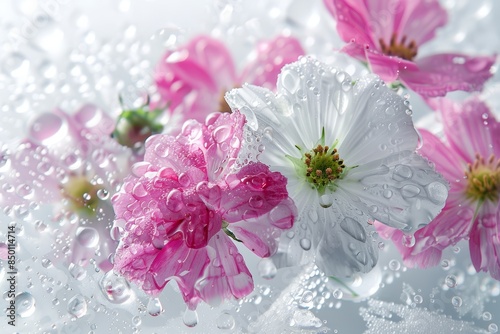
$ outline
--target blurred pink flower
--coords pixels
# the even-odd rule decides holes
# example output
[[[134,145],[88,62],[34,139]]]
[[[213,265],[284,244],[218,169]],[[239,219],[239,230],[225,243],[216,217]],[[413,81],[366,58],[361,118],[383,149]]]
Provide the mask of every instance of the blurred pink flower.
[[[207,117],[205,125],[193,120],[186,122],[178,136],[154,135],[146,141],[145,161],[134,165],[133,174],[125,179],[123,189],[112,198],[117,218],[114,228],[123,231],[121,242],[115,256],[115,270],[139,285],[149,294],[158,295],[171,278],[176,280],[188,306],[194,309],[200,300],[213,304],[230,297],[242,298],[253,290],[253,279],[241,255],[229,237],[241,242],[259,257],[271,256],[277,250],[277,241],[283,229],[291,228],[296,214],[296,209],[286,190],[286,178],[277,172],[272,172],[262,163],[251,163],[237,168],[236,160],[240,149],[245,118],[239,113],[227,114],[215,113]]]
[[[360,60],[368,63],[372,71],[377,74],[386,82],[392,82],[398,80],[412,90],[425,97],[443,96],[448,92],[457,90],[472,91],[477,91],[482,89],[484,82],[492,76],[490,69],[495,62],[496,56],[483,56],[473,57],[457,53],[440,54],[422,57],[416,57],[420,47],[435,36],[436,29],[445,25],[447,21],[447,14],[437,0],[393,0],[371,1],[341,0],[324,0],[325,5],[337,22],[337,30],[343,40],[349,43],[342,50],[348,54]]]
[[[410,266],[427,267],[437,265],[445,248],[463,239],[469,240],[471,258],[476,271],[489,271],[492,277],[500,279],[500,125],[483,102],[475,97],[468,100],[461,105],[444,99],[439,100],[436,107],[442,111],[444,127],[445,143],[426,130],[421,130],[424,144],[419,152],[435,163],[436,168],[450,183],[451,187],[445,208],[430,224],[416,231],[414,246],[412,238],[379,223],[376,223],[378,232],[385,238],[392,238],[402,255],[405,263]]]
[[[297,60],[304,52],[298,40],[291,37],[280,36],[268,41],[262,41],[257,44],[255,58],[247,64],[238,76],[231,53],[222,42],[208,36],[198,36],[176,50],[167,52],[157,67],[155,78],[160,98],[156,103],[160,105],[168,104],[171,111],[177,108],[184,119],[195,119],[202,122],[209,113],[217,111],[227,112],[231,111],[224,99],[225,92],[246,82],[269,88],[274,90],[278,74],[284,65]]]
[[[0,176],[3,185],[0,190],[0,204],[3,208],[10,207],[28,207],[35,202],[39,205],[48,204],[56,206],[55,224],[49,226],[50,230],[62,232],[58,236],[63,242],[58,243],[63,249],[56,249],[54,254],[56,258],[69,252],[69,261],[78,266],[85,266],[93,257],[102,269],[111,269],[108,257],[118,244],[112,240],[109,233],[114,216],[108,199],[115,191],[124,174],[128,174],[131,156],[130,151],[117,144],[110,136],[114,126],[112,118],[93,105],[84,105],[73,116],[59,109],[38,115],[31,124],[27,138],[23,140],[16,151],[4,157],[9,165]]]

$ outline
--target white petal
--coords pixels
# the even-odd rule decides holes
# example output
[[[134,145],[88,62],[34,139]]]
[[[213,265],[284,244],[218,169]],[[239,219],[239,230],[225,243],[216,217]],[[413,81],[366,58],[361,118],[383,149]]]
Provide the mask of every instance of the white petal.
[[[410,231],[414,230],[430,222],[442,209],[446,201],[448,190],[448,185],[441,175],[435,172],[426,159],[411,151],[396,153],[384,159],[365,164],[351,170],[345,179],[338,183],[340,189],[349,194],[353,204],[373,218],[387,225]]]
[[[357,272],[368,272],[376,265],[378,258],[378,254],[375,241],[368,231],[367,216],[353,208],[347,201],[337,200],[330,208],[323,211],[325,222],[325,233],[318,246],[317,253],[316,264],[327,276],[348,277]]]

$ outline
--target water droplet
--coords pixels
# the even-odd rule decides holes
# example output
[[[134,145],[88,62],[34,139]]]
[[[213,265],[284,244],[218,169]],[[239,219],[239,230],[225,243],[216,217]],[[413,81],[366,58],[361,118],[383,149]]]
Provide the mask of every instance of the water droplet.
[[[343,291],[339,289],[337,289],[333,291],[333,297],[336,299],[342,299],[343,297]]]
[[[449,288],[453,288],[456,287],[457,283],[457,280],[455,276],[453,275],[448,275],[445,279],[445,283]]]
[[[366,241],[366,232],[362,225],[357,221],[349,217],[345,217],[341,222],[340,225],[341,229],[353,238],[359,241],[364,242]]]
[[[197,310],[191,310],[188,308],[184,311],[183,322],[187,327],[195,327],[198,323],[198,315],[196,311]]]
[[[163,312],[163,308],[161,303],[159,299],[157,298],[151,298],[148,303],[147,305],[147,309],[148,313],[152,316],[157,316],[161,314]]]
[[[458,296],[454,296],[451,301],[453,306],[456,308],[458,308],[462,306],[462,298]]]
[[[219,329],[233,329],[235,325],[235,321],[233,316],[230,313],[226,312],[222,312],[218,317],[216,320],[216,324]]]
[[[68,313],[72,315],[77,318],[81,318],[83,316],[87,313],[87,303],[85,299],[82,295],[77,295],[75,296],[69,300],[67,308]]]
[[[310,291],[305,291],[302,295],[300,301],[299,300],[299,305],[302,307],[311,307],[312,305],[311,306],[314,297],[313,293]]]
[[[301,248],[307,251],[308,250],[310,250],[311,246],[311,242],[310,240],[306,238],[302,238],[299,243],[300,243]]]
[[[52,262],[48,259],[45,258],[41,260],[42,265],[44,268],[48,268],[52,266]]]
[[[126,301],[131,297],[132,293],[128,282],[122,277],[116,274],[111,270],[105,274],[99,283],[102,292],[106,299],[113,303],[118,304],[122,303]]]
[[[401,266],[400,262],[394,259],[389,262],[389,268],[394,271],[398,271],[399,270]]]
[[[392,197],[393,193],[391,190],[387,189],[386,188],[383,192],[383,196],[388,199]]]
[[[493,318],[492,317],[491,313],[486,311],[487,312],[483,312],[482,317],[483,320],[485,321],[489,321]]]
[[[271,279],[275,277],[277,272],[277,269],[275,265],[271,259],[267,258],[264,258],[259,261],[258,268],[260,276],[265,279]]]
[[[184,206],[184,204],[182,194],[180,190],[176,189],[172,189],[168,194],[166,202],[167,208],[173,212],[177,212],[181,211]]]
[[[109,197],[109,192],[105,189],[100,189],[97,191],[97,195],[99,199],[103,200],[107,200]]]
[[[81,246],[88,248],[93,248],[97,246],[99,242],[99,234],[96,229],[89,227],[79,227],[77,230],[76,235],[76,239]]]
[[[322,206],[324,208],[328,208],[332,206],[333,204],[333,199],[331,195],[325,194],[326,195],[322,195],[319,200],[320,206]]]
[[[495,323],[491,323],[488,327],[488,331],[491,333],[497,333],[498,331],[498,327]]]
[[[415,295],[414,298],[413,297],[415,303],[417,304],[421,304],[423,301],[423,297],[420,295]]]
[[[412,247],[415,245],[416,241],[415,236],[412,234],[404,234],[402,238],[402,242],[403,246],[408,247]]]
[[[33,296],[29,293],[27,292],[22,292],[15,297],[15,301],[17,308],[17,312],[19,316],[23,318],[31,316],[35,311],[36,307],[35,306],[35,300]]]
[[[433,182],[426,186],[426,188],[429,196],[431,200],[433,200],[439,203],[444,203],[448,195],[448,191],[446,186],[441,183],[437,182]]]
[[[403,197],[408,198],[412,198],[418,195],[420,192],[421,191],[419,187],[415,185],[409,184],[405,185],[401,188],[401,193]]]
[[[446,270],[449,269],[450,265],[450,264],[449,260],[445,259],[444,258],[441,262],[441,267]]]
[[[212,135],[214,139],[217,143],[221,143],[225,141],[231,136],[232,132],[231,127],[227,125],[221,125],[214,130]]]
[[[260,195],[256,195],[251,197],[250,197],[249,201],[249,205],[254,208],[258,208],[262,207],[263,203],[264,202],[262,197]]]

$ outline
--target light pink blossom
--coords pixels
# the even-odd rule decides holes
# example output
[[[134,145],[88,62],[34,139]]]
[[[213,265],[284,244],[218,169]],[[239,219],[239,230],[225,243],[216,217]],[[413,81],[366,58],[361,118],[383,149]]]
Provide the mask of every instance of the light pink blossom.
[[[117,242],[111,239],[109,232],[114,216],[108,199],[116,190],[123,175],[127,173],[131,156],[129,150],[118,145],[110,136],[114,126],[112,118],[94,105],[85,105],[72,115],[60,109],[38,115],[31,123],[27,137],[20,144],[17,149],[1,158],[9,164],[1,174],[2,184],[0,191],[0,203],[3,208],[30,208],[32,203],[47,204],[56,206],[53,221],[45,231],[58,231],[58,238],[62,241],[53,256],[57,259],[62,254],[69,254],[68,259],[72,264],[84,266],[92,257],[102,269],[111,269],[108,255],[116,249]]]
[[[167,52],[158,65],[155,75],[155,79],[160,98],[158,105],[169,105],[170,110],[178,110],[185,119],[192,118],[202,122],[209,113],[217,111],[230,112],[230,109],[224,99],[224,93],[229,90],[246,82],[274,89],[277,77],[281,69],[285,64],[295,61],[304,52],[298,40],[291,37],[279,36],[267,41],[262,41],[256,45],[256,56],[250,60],[239,74],[237,70],[230,52],[222,42],[211,37],[202,35],[194,38],[176,50]]]
[[[245,118],[239,113],[228,114],[216,113],[208,117],[204,125],[192,120],[185,123],[180,134],[176,137],[161,135],[152,136],[146,142],[145,161],[134,165],[133,174],[126,178],[122,190],[113,199],[117,220],[114,227],[123,231],[121,242],[115,256],[115,270],[139,285],[149,294],[158,295],[171,278],[176,280],[188,306],[193,309],[200,300],[214,304],[231,297],[240,298],[253,291],[253,279],[241,255],[230,238],[240,241],[258,256],[267,257],[275,253],[281,231],[292,226],[297,211],[286,190],[286,178],[277,172],[272,172],[262,163],[251,163],[236,169],[236,161],[240,149]]]
[[[343,40],[349,43],[342,50],[355,58],[367,62],[373,72],[377,74],[386,82],[392,82],[398,80],[412,90],[425,97],[443,96],[448,92],[457,90],[472,91],[477,91],[482,89],[484,82],[493,75],[490,70],[495,61],[496,56],[483,56],[473,57],[458,53],[448,53],[419,57],[417,55],[421,46],[434,37],[437,29],[445,25],[447,21],[447,14],[437,0],[384,0],[380,1],[336,0],[324,0],[325,5],[337,21],[337,30]]]
[[[500,124],[494,117],[484,103],[476,97],[468,100],[461,105],[447,100],[440,100],[437,106],[442,112],[445,138],[444,142],[429,132],[421,130],[424,144],[419,152],[435,163],[436,168],[449,182],[451,187],[445,208],[431,223],[415,232],[415,244],[401,232],[377,223],[377,228],[383,237],[392,238],[402,255],[405,263],[410,266],[427,267],[437,265],[441,258],[443,250],[463,239],[468,240],[472,262],[477,271],[489,271],[492,277],[500,280]]]

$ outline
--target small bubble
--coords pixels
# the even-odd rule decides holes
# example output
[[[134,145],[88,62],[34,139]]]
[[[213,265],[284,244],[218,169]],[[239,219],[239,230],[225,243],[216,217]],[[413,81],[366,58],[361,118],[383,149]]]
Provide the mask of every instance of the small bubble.
[[[233,316],[227,312],[222,312],[218,317],[216,320],[216,324],[219,329],[233,329],[235,326],[235,321]]]
[[[451,301],[453,306],[456,308],[458,308],[462,306],[462,298],[458,296],[454,296]]]
[[[343,291],[339,289],[335,289],[337,290],[333,291],[333,297],[336,299],[342,299],[343,297]]]
[[[495,323],[491,323],[488,327],[488,331],[491,333],[497,333],[498,331],[498,327]]]
[[[389,262],[389,268],[394,271],[398,271],[400,268],[401,267],[400,262],[394,259]]]
[[[413,299],[414,299],[415,303],[420,304],[423,302],[423,297],[420,295],[415,295]]]
[[[482,319],[485,321],[489,321],[493,318],[492,317],[491,313],[486,311],[486,313],[485,311],[482,315]]]
[[[456,287],[457,283],[457,280],[455,276],[453,275],[448,275],[445,279],[445,283],[449,288],[453,288]]]

